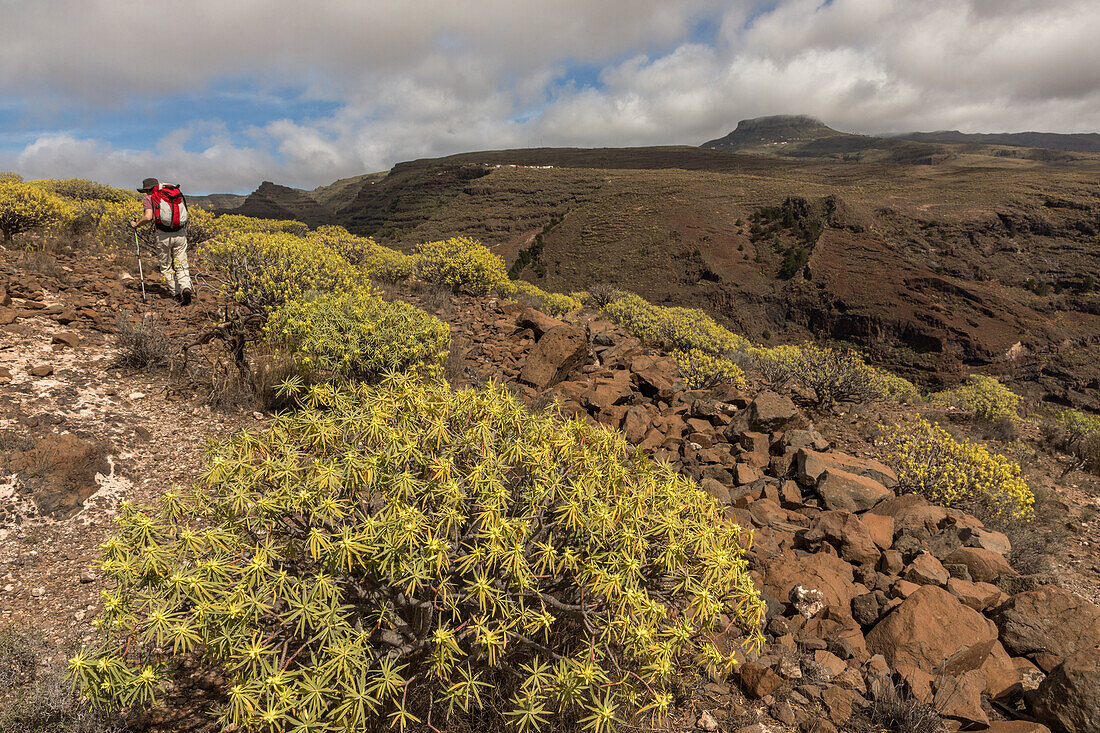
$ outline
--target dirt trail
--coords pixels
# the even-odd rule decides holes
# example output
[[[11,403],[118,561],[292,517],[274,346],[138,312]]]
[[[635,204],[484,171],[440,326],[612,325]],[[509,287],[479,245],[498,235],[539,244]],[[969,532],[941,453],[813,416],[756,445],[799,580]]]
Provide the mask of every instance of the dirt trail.
[[[37,299],[12,297],[8,311],[22,315],[0,333],[0,455],[24,455],[20,473],[0,460],[0,627],[10,623],[40,629],[50,642],[73,643],[89,638],[101,582],[92,565],[121,501],[151,502],[172,484],[189,484],[201,469],[203,443],[210,437],[224,436],[256,419],[250,413],[227,415],[193,401],[169,396],[165,371],[145,373],[116,368],[118,337],[95,330],[105,322],[79,320],[63,325],[46,313],[71,306],[72,301],[88,295],[82,290],[62,294],[44,287]],[[140,295],[118,288],[119,297],[104,309],[126,314],[142,308]],[[91,493],[75,511],[44,512],[52,499],[76,501],[64,492]],[[151,308],[162,313],[162,321],[180,320],[181,314],[169,300],[153,299]],[[80,345],[73,347],[53,342],[58,334],[78,334]],[[111,274],[105,264],[96,275],[107,279]],[[34,376],[35,367],[47,367],[48,375]]]

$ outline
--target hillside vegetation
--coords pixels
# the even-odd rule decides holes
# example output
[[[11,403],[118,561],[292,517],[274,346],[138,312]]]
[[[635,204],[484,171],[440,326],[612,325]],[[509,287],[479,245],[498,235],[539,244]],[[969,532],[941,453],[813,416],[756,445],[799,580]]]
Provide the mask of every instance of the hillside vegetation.
[[[1020,556],[1029,538],[1069,528],[1035,489],[1055,485],[1054,466],[1076,471],[1095,424],[1077,410],[1051,416],[993,379],[976,377],[925,402],[920,388],[845,347],[812,341],[773,346],[728,328],[700,308],[662,305],[607,284],[562,293],[509,279],[503,258],[468,236],[423,240],[404,253],[339,226],[197,213],[195,269],[203,284],[184,325],[172,340],[163,379],[214,405],[208,370],[188,368],[191,351],[221,352],[234,367],[249,425],[207,445],[202,469],[183,486],[146,486],[108,508],[109,536],[80,522],[90,491],[51,511],[31,475],[59,435],[35,418],[44,433],[2,445],[21,513],[11,532],[78,538],[81,554],[97,548],[96,573],[17,595],[58,612],[57,587],[92,585],[96,621],[74,627],[81,642],[66,664],[76,696],[59,687],[56,663],[27,661],[36,647],[14,630],[0,634],[0,670],[13,681],[0,694],[4,725],[32,730],[156,726],[167,721],[252,731],[518,730],[744,729],[748,724],[881,728],[906,718],[981,728],[1004,716],[1033,715],[1068,730],[1090,708],[1092,678],[1080,675],[1100,643],[1100,609],[1035,568],[1059,560],[1049,549]],[[41,215],[12,240],[40,254],[37,273],[4,283],[6,327],[25,350],[52,321],[103,328],[101,309],[133,310],[116,278],[88,277],[118,245],[79,224],[78,202],[109,202],[115,192],[64,182],[11,183],[10,212],[32,199]],[[858,233],[843,205],[825,199],[818,207],[787,202],[755,213],[756,238],[778,235],[817,249],[831,226]],[[50,404],[53,371],[22,363],[5,395],[77,422],[90,412],[63,388]],[[69,313],[34,300],[76,288],[103,287],[101,301]],[[1095,595],[1089,569],[1066,564],[1060,581]],[[164,398],[161,417],[176,429],[186,397]],[[64,259],[60,243],[105,256]],[[82,349],[79,333],[67,333],[58,348]],[[117,349],[133,349],[120,327]]]

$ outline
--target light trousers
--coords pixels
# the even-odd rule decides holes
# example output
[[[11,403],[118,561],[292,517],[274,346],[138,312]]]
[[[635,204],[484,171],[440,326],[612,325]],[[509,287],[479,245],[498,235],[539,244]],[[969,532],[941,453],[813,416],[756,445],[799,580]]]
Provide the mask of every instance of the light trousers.
[[[166,232],[155,230],[157,249],[157,254],[160,270],[173,294],[179,296],[183,290],[192,290],[187,254],[187,244],[186,229],[176,232]]]

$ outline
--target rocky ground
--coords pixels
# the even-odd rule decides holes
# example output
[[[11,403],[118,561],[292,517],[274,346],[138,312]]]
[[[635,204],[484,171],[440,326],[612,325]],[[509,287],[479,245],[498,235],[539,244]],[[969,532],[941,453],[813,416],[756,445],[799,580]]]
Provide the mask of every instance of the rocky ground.
[[[451,322],[454,345],[448,376],[456,384],[506,380],[534,408],[557,401],[563,413],[621,428],[628,439],[696,479],[727,507],[727,517],[754,531],[750,554],[754,576],[768,601],[767,647],[747,656],[732,678],[707,680],[685,694],[676,718],[683,728],[745,732],[867,730],[891,708],[915,711],[914,699],[937,707],[948,729],[986,729],[997,733],[1100,729],[1100,559],[1096,554],[1100,490],[1095,477],[1061,470],[1058,457],[1039,450],[1035,435],[999,447],[1023,462],[1029,482],[1043,495],[1038,521],[1024,530],[992,530],[970,515],[895,493],[897,475],[876,459],[872,441],[878,425],[896,420],[917,408],[879,404],[814,415],[794,396],[751,390],[686,390],[671,359],[646,347],[592,312],[563,323],[518,303],[452,296],[429,288],[404,288],[387,294],[409,300]],[[251,408],[217,411],[206,405],[210,390],[164,368],[134,371],[118,367],[118,316],[131,320],[153,311],[163,338],[178,344],[218,316],[216,294],[201,289],[197,304],[185,310],[158,294],[144,307],[127,261],[77,252],[46,261],[0,250],[0,624],[42,631],[56,654],[89,638],[100,582],[90,566],[120,500],[151,501],[168,486],[190,482],[202,468],[201,444],[264,419]],[[176,730],[203,725],[180,713],[182,694],[135,725]],[[935,417],[965,435],[980,429],[941,410]]]

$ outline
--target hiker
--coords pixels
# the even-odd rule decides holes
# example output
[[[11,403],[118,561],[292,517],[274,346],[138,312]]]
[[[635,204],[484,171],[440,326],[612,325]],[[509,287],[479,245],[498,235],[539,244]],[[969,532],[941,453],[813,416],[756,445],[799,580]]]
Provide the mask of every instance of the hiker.
[[[144,216],[139,220],[131,220],[130,225],[135,230],[150,221],[154,225],[159,267],[173,296],[184,306],[191,304],[192,290],[187,257],[187,213],[185,200],[177,185],[161,184],[154,178],[146,178],[137,190],[143,194]]]

